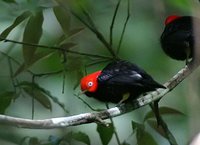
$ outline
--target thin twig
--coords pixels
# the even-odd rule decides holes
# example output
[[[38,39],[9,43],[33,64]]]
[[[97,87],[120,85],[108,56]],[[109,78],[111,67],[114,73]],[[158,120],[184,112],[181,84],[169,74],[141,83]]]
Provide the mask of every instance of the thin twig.
[[[175,138],[171,132],[168,128],[167,124],[165,122],[161,116],[160,117],[160,122],[163,129],[165,133],[165,137],[166,135],[168,142],[169,140],[170,145],[178,145],[176,139]]]
[[[115,125],[112,117],[110,117],[110,120],[113,126],[114,130],[114,134],[116,138],[117,144],[120,145],[121,145],[118,133],[117,133]],[[109,109],[109,106],[107,102],[106,104],[106,108]]]
[[[85,105],[93,111],[101,111],[105,109],[98,109],[94,108],[89,104],[82,98],[80,97],[81,93],[77,94],[74,94],[78,99],[82,101]]]
[[[160,123],[157,125],[159,125],[158,128],[160,126],[164,132],[165,133],[165,137],[166,137],[170,144],[171,145],[178,145],[176,140],[172,133],[171,132],[168,128],[167,124],[165,122],[162,117],[160,113],[155,110],[155,109],[159,109],[154,107],[156,106],[154,106],[153,104],[151,105],[150,106],[153,112],[154,113],[158,123]],[[159,122],[158,121],[159,118]]]
[[[90,30],[96,35],[96,36],[103,44],[108,50],[113,57],[111,58],[114,59],[118,59],[118,57],[115,52],[111,45],[109,44],[101,33],[101,32],[97,30],[96,26],[95,26],[93,21],[88,12],[86,11],[81,7],[79,8],[82,8],[82,11],[87,18],[90,24],[89,24],[82,19],[78,14],[71,9],[67,7],[66,7],[61,3],[63,2],[57,1],[60,6],[64,9],[71,12],[71,14],[75,17],[82,23]]]
[[[104,60],[94,61],[91,63],[85,65],[85,67],[90,67],[94,65],[101,64],[99,63],[104,63],[109,61],[111,60],[106,59]]]
[[[92,31],[103,44],[108,50],[115,60],[116,58],[117,60],[117,57],[113,49],[110,45],[106,40],[104,37],[99,31],[88,24],[78,15],[73,11],[71,9],[71,13],[81,22]],[[92,21],[91,19],[90,21]],[[89,17],[89,14],[88,15]]]
[[[31,86],[31,90],[32,102],[32,119],[34,119],[35,107],[35,97],[34,88],[35,87]],[[34,84],[35,82],[35,77],[36,76],[32,75],[32,82],[30,83]]]
[[[96,31],[98,31],[96,26],[88,12],[81,6],[80,7],[83,13],[86,17],[88,21],[91,26],[91,28],[92,28]]]
[[[130,0],[128,0],[127,3],[127,15],[124,25],[120,39],[117,49],[117,54],[118,54],[121,46],[124,34],[126,29],[127,23],[130,17]]]
[[[63,75],[62,88],[62,94],[64,94],[65,87],[66,75],[66,71],[63,71]]]
[[[7,54],[7,53],[0,51],[1,54],[11,60],[16,64],[20,66],[21,66],[20,62],[19,62],[15,59]],[[26,71],[32,75],[34,74],[32,71],[28,70]]]
[[[17,44],[32,46],[36,47],[36,46],[41,48],[45,48],[55,50],[62,51],[74,54],[79,55],[87,56],[97,58],[108,59],[112,59],[112,57],[100,55],[93,54],[80,52],[67,49],[61,47],[49,46],[36,44],[24,42],[21,42],[17,41],[4,38],[0,37],[0,40],[4,40],[4,42],[11,42]]]
[[[13,69],[11,59],[8,57],[7,56],[9,68],[10,76],[13,88],[15,93],[17,92],[15,85],[15,81],[13,77]]]
[[[116,17],[119,7],[121,0],[118,0],[118,2],[116,6],[112,20],[110,27],[110,46],[112,47],[113,34],[113,30]]]
[[[41,73],[37,73],[39,74],[34,73],[34,76],[37,77],[47,76],[51,75],[55,75],[59,74],[63,72],[63,70],[60,70],[52,72]]]

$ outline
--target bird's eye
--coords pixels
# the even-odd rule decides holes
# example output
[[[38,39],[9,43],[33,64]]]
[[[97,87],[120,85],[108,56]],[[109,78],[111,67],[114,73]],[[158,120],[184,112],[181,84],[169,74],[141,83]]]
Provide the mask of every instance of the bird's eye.
[[[90,87],[93,86],[93,82],[89,81],[91,82],[88,82],[88,86]]]

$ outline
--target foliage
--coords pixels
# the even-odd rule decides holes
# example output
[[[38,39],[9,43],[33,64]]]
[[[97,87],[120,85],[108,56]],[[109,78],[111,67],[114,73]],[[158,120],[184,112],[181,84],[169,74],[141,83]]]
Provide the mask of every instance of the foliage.
[[[40,117],[49,118],[53,116],[61,116],[71,114],[81,113],[82,109],[88,111],[80,101],[75,97],[76,87],[79,92],[78,86],[80,78],[87,72],[91,72],[103,67],[108,61],[119,57],[127,59],[131,61],[136,61],[152,74],[162,81],[170,77],[182,64],[178,63],[176,64],[163,55],[159,47],[159,35],[162,30],[162,24],[159,22],[165,20],[158,17],[162,7],[171,7],[166,13],[170,13],[174,9],[181,13],[186,13],[192,8],[192,4],[188,6],[188,2],[184,0],[181,4],[177,1],[161,1],[160,10],[156,7],[157,3],[136,0],[129,3],[126,1],[96,1],[92,0],[82,1],[48,0],[50,1],[34,0],[21,1],[19,0],[4,0],[0,2],[0,17],[5,21],[4,25],[0,26],[1,30],[0,38],[1,42],[0,49],[0,65],[3,69],[0,73],[0,113],[8,115],[17,115],[27,118],[28,114],[32,114],[32,117]],[[136,144],[141,145],[149,144],[154,145],[161,144],[165,144],[167,137],[163,130],[157,126],[153,113],[149,111],[145,113],[147,109],[143,108],[142,114],[134,112],[135,118],[128,114],[119,119],[120,125],[118,125],[118,119],[108,127],[98,124],[96,129],[91,125],[87,129],[81,128],[61,130],[57,131],[55,136],[52,132],[47,131],[41,135],[34,131],[30,130],[27,137],[26,131],[9,129],[5,136],[4,131],[0,131],[0,142],[4,140],[17,144],[40,145],[51,145],[79,143],[89,145],[94,143],[98,137],[101,140],[96,144],[101,144],[106,145],[115,143],[118,134],[122,145]],[[177,116],[170,119],[169,125],[175,126],[181,114],[181,120],[186,124],[185,106],[175,109],[171,108],[171,104],[181,106],[185,100],[183,99],[185,95],[181,87],[167,99],[168,107],[162,107],[159,109],[162,116]],[[98,107],[102,105],[92,101],[92,99],[84,98],[91,104]],[[177,133],[175,130],[183,130],[179,125],[170,131]],[[185,144],[190,138],[186,138],[183,142],[179,139],[180,144]],[[18,134],[13,141],[9,138],[14,134]],[[178,136],[188,136],[182,132]],[[17,112],[17,108],[21,108],[22,112]],[[133,126],[127,128],[127,124]],[[162,139],[156,139],[157,135]],[[4,5],[8,11],[3,9]],[[153,6],[147,3],[153,3]],[[122,125],[123,129],[119,130]]]

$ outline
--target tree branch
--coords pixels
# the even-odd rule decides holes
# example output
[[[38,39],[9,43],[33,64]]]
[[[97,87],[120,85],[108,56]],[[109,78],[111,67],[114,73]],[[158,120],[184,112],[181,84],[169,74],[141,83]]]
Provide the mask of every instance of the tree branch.
[[[173,89],[189,75],[199,66],[199,64],[195,64],[193,61],[186,66],[182,69],[168,81],[164,84],[167,88],[168,89],[159,89],[139,98],[128,104],[121,104],[113,108],[98,112],[86,113],[81,114],[72,116],[65,117],[55,118],[40,120],[23,119],[21,118],[12,117],[4,115],[0,115],[0,124],[4,124],[17,127],[35,129],[44,129],[59,128],[64,127],[75,126],[83,124],[85,124],[98,121],[98,118],[102,119],[107,119],[110,117],[115,117],[126,113],[134,110],[150,103],[156,100],[161,98],[168,93]]]
[[[112,46],[113,32],[114,25],[116,17],[119,7],[119,6],[121,2],[121,0],[118,0],[118,2],[115,9],[112,20],[110,27],[110,46]]]

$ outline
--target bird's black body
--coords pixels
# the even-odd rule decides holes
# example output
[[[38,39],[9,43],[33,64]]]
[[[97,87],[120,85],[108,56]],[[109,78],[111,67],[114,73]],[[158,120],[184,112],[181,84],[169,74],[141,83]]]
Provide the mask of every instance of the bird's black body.
[[[153,80],[154,79],[143,70],[134,64],[131,63],[127,61],[119,60],[120,61],[115,61],[111,63],[110,63],[103,69],[101,73],[98,77],[98,88],[96,92],[86,92],[86,96],[93,97],[101,101],[107,102],[118,103],[123,99],[123,95],[125,94],[129,94],[129,97],[127,101],[131,99],[131,100],[135,99],[140,95],[146,92],[152,91],[156,89],[157,88],[165,88],[165,87]]]
[[[200,24],[200,20],[197,18],[196,18],[189,16],[183,16],[174,20],[168,24],[166,24],[166,26],[161,36],[160,40],[162,48],[167,55],[174,59],[179,60],[186,60],[193,57],[194,49],[194,41],[193,24],[193,20],[194,20]]]

